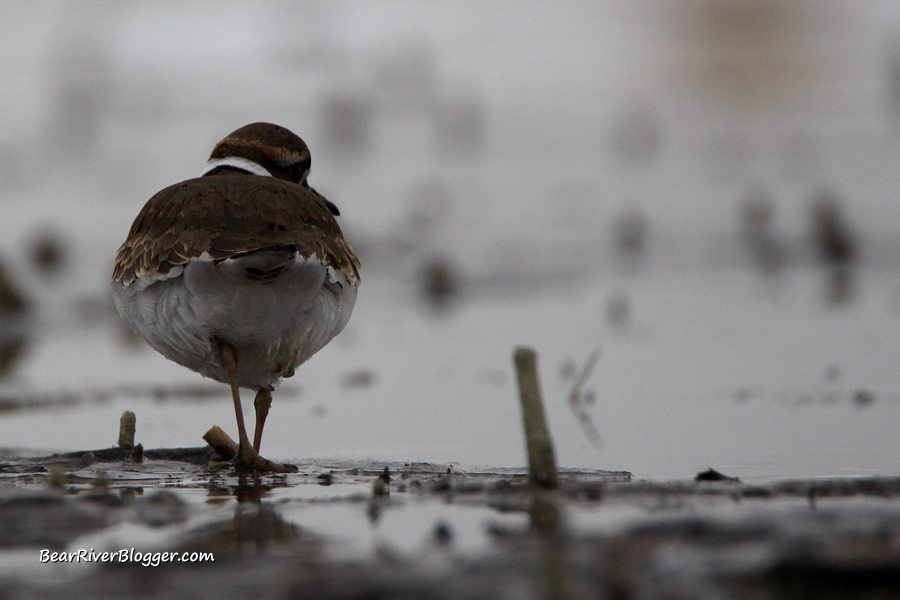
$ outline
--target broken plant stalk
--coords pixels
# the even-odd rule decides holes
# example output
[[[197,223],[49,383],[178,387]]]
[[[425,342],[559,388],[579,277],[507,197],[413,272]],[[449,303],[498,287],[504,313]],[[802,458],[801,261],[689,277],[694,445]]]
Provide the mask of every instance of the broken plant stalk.
[[[239,447],[237,443],[226,433],[220,427],[213,425],[203,436],[204,442],[205,440],[217,455],[229,460],[237,455]]]
[[[558,476],[553,446],[542,403],[536,364],[536,354],[532,349],[519,347],[514,350],[514,361],[519,387],[529,464],[529,479],[532,484],[545,489],[553,489],[558,487]]]
[[[130,411],[124,411],[120,418],[120,426],[118,442],[118,447],[125,449],[130,449],[134,447],[134,444],[136,432],[136,416],[134,412]]]

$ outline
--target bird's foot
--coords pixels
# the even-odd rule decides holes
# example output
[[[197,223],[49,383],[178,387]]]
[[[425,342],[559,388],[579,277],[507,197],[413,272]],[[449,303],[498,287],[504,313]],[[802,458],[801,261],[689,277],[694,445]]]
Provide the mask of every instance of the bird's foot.
[[[248,450],[241,448],[234,460],[235,467],[239,470],[259,471],[281,473],[296,473],[300,470],[293,465],[277,463],[264,458],[251,448]]]

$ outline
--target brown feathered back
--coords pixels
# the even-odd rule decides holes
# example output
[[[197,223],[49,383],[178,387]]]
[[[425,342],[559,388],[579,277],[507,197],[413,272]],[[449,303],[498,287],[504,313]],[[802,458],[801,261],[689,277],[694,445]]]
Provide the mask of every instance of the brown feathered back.
[[[323,198],[309,188],[275,178],[235,173],[187,180],[164,189],[150,199],[134,221],[127,238],[118,251],[112,279],[129,286],[139,277],[154,274],[166,274],[173,268],[207,253],[214,261],[274,246],[293,246],[300,255],[308,257],[314,254],[331,268],[340,271],[355,286],[359,281],[359,263]]]

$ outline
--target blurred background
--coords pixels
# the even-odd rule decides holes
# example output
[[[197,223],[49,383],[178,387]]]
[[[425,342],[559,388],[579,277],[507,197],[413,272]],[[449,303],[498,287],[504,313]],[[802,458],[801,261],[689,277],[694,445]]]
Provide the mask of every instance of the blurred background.
[[[301,134],[313,152],[312,185],[341,207],[343,229],[363,262],[363,283],[354,317],[344,333],[279,388],[263,453],[295,462],[330,457],[459,463],[463,467],[521,465],[525,462],[511,354],[518,343],[538,350],[545,398],[562,467],[626,469],[646,477],[688,477],[709,466],[743,477],[896,474],[900,455],[900,238],[900,5],[889,0],[737,0],[536,2],[160,2],[60,0],[36,3],[0,2],[0,425],[0,447],[12,454],[105,447],[115,443],[120,412],[135,410],[144,447],[196,445],[211,424],[235,429],[227,389],[170,363],[128,334],[112,308],[107,282],[116,250],[144,202],[161,188],[199,174],[213,145],[236,127],[255,121],[273,121]]]

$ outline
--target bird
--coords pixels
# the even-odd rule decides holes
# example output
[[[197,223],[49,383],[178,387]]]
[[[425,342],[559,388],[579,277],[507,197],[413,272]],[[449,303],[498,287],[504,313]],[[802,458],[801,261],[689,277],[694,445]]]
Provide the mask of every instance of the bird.
[[[338,335],[347,325],[356,302],[360,279],[360,263],[338,225],[339,208],[307,183],[312,159],[306,143],[288,128],[258,121],[238,128],[215,145],[201,176],[168,186],[151,197],[138,214],[117,253],[110,283],[113,301],[121,318],[134,332],[165,357],[204,376],[230,386],[239,435],[238,452],[234,459],[235,469],[281,473],[297,472],[297,466],[270,461],[259,454],[263,430],[276,386]],[[255,390],[255,431],[251,445],[244,421],[239,388]]]

